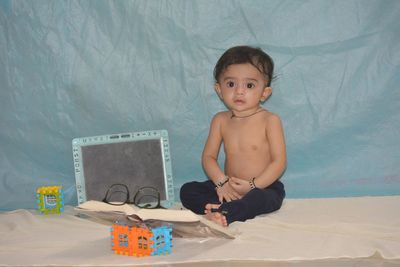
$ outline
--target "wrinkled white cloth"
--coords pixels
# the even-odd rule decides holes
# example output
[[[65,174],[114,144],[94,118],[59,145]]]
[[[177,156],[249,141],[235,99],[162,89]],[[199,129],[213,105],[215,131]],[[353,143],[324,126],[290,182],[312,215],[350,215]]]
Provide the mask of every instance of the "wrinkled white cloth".
[[[173,239],[172,254],[165,256],[155,256],[139,258],[112,254],[109,226],[76,217],[73,208],[68,206],[62,215],[40,215],[37,211],[17,210],[0,214],[0,265],[23,266],[82,266],[135,265],[223,261],[233,260],[248,261],[280,261],[352,258],[362,258],[379,255],[385,259],[400,259],[400,196],[389,196],[385,197],[363,197],[320,199],[286,199],[280,211],[243,222],[235,222],[229,226],[236,235],[235,240],[208,238],[185,239],[181,238]]]

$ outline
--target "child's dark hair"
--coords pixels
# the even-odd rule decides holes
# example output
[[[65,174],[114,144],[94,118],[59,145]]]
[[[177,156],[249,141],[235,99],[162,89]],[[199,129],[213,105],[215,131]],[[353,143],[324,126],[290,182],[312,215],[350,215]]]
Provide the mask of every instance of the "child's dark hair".
[[[243,64],[250,63],[260,71],[265,77],[267,82],[267,86],[270,86],[273,75],[274,64],[272,58],[267,54],[259,48],[252,47],[248,46],[237,46],[229,49],[221,56],[216,65],[214,69],[214,76],[216,83],[221,75],[230,65],[237,64]]]

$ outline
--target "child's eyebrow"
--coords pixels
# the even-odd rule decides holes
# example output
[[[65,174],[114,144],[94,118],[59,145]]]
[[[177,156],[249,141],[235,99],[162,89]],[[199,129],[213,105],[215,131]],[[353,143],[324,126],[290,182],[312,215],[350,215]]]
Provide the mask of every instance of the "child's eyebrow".
[[[246,80],[256,82],[258,82],[258,80],[253,78],[246,78]]]
[[[224,77],[223,81],[229,80],[236,79],[235,77]]]
[[[254,78],[245,78],[246,81],[249,81],[258,82],[258,80]],[[228,80],[237,79],[236,77],[226,77],[222,80],[224,81]]]

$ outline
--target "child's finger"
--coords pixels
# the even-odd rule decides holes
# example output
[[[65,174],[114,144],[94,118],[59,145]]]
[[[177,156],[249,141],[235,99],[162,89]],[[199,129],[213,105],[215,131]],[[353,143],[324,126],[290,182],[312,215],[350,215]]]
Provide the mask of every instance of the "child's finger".
[[[236,177],[231,177],[229,181],[228,181],[231,185],[235,185],[239,184],[239,179],[235,178]]]
[[[235,199],[239,199],[240,197],[240,196],[237,192],[233,191],[232,194],[235,198]]]
[[[239,186],[239,184],[235,182],[231,182],[230,185],[233,189],[234,188],[238,186]]]

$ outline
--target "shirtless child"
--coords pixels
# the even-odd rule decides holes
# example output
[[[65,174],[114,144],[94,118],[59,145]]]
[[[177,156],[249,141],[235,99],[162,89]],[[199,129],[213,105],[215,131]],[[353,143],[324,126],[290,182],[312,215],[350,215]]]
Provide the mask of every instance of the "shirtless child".
[[[282,124],[278,116],[262,108],[260,104],[269,98],[272,92],[270,85],[273,74],[273,61],[267,54],[260,49],[246,46],[239,46],[228,49],[218,61],[214,70],[215,91],[229,110],[217,113],[212,120],[208,138],[205,145],[202,157],[202,164],[209,180],[204,182],[190,182],[183,185],[180,192],[180,196],[183,206],[198,214],[206,214],[207,218],[224,226],[236,221],[243,221],[253,218],[258,215],[272,212],[279,209],[285,196],[284,186],[279,179],[286,167],[286,151]],[[217,161],[222,142],[224,147],[225,157],[225,172],[221,169]]]

